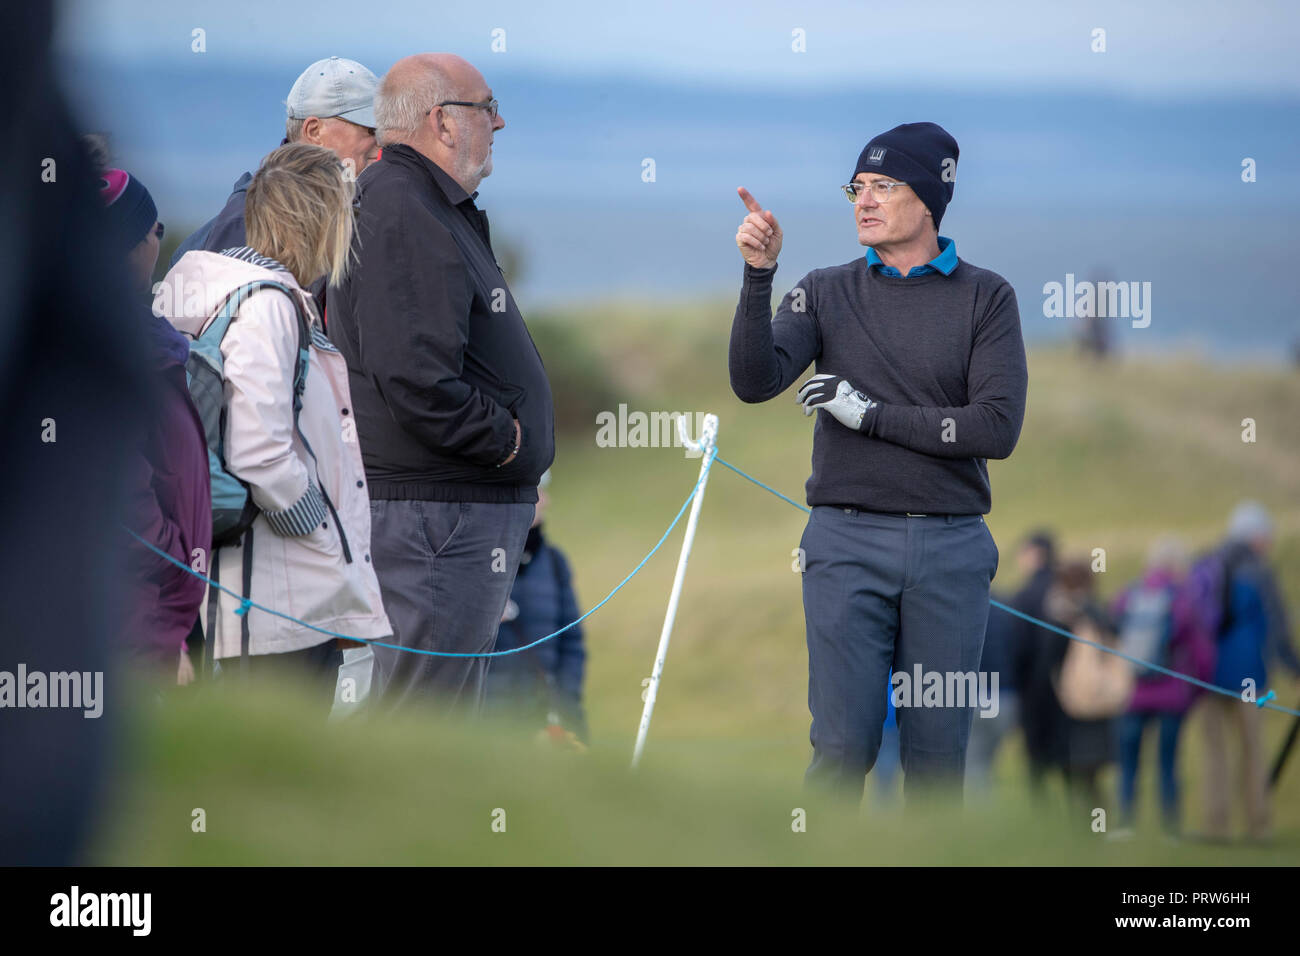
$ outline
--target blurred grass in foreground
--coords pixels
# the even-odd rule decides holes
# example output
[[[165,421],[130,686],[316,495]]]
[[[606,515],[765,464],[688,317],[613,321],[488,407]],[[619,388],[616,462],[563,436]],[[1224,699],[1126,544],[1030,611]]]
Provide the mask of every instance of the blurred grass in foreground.
[[[244,694],[173,701],[162,711],[136,715],[149,729],[127,768],[126,813],[105,833],[98,859],[107,863],[373,865],[458,864],[1007,864],[1268,863],[1296,857],[1293,839],[1271,850],[1166,844],[1152,837],[1112,845],[1089,831],[1085,818],[1070,821],[1016,799],[989,805],[970,802],[962,813],[936,810],[907,815],[869,803],[863,815],[838,806],[819,806],[799,790],[799,768],[766,761],[761,747],[726,741],[654,740],[638,773],[628,771],[629,741],[609,739],[584,755],[535,744],[506,727],[442,728],[419,716],[378,723],[360,720],[326,727],[300,718],[296,690],[282,694]],[[807,810],[807,832],[791,831],[794,808]],[[206,833],[190,831],[195,807],[206,813]],[[505,811],[505,832],[491,829],[497,808]]]
[[[178,701],[137,721],[128,772],[98,857],[111,863],[1074,863],[1078,864],[1300,863],[1300,753],[1294,757],[1274,800],[1277,841],[1269,848],[1169,845],[1149,834],[1127,843],[1107,843],[1076,815],[1067,820],[1058,784],[1052,810],[1027,804],[1020,744],[1014,738],[1000,755],[993,801],[905,820],[866,797],[864,813],[812,808],[799,785],[809,755],[805,652],[799,580],[791,565],[806,516],[717,465],[712,471],[642,771],[632,776],[627,767],[682,534],[680,529],[623,592],[588,621],[587,705],[594,749],[584,756],[539,749],[518,728],[439,729],[430,718],[325,725],[296,718],[291,697]],[[1003,555],[995,590],[1015,587],[1014,544],[1031,527],[1055,528],[1067,554],[1107,549],[1100,590],[1107,597],[1137,574],[1155,535],[1174,530],[1198,548],[1219,539],[1232,505],[1247,496],[1270,506],[1280,526],[1275,558],[1294,614],[1300,611],[1300,377],[1286,369],[1211,365],[1188,355],[1094,366],[1061,349],[1031,351],[1028,411],[1019,446],[1010,460],[990,463],[994,506],[988,520]],[[788,393],[760,407],[740,404],[727,386],[726,347],[732,304],[655,308],[614,304],[532,323],[553,378],[564,423],[553,473],[548,533],[570,555],[584,608],[606,595],[658,539],[694,483],[700,462],[673,448],[597,448],[595,421],[566,412],[582,393],[644,411],[715,412],[720,418],[720,455],[799,501],[808,472],[812,427]],[[1194,714],[1180,750],[1186,825],[1199,827],[1200,726]],[[1143,821],[1155,824],[1155,740],[1147,737],[1142,782]],[[1271,760],[1291,718],[1268,714],[1265,752]],[[1300,686],[1275,671],[1278,703],[1296,707]],[[807,834],[790,832],[794,807],[810,810]],[[208,811],[208,833],[190,833],[190,810]],[[507,833],[491,833],[491,810],[506,809]],[[1255,419],[1258,442],[1241,442],[1241,420]]]

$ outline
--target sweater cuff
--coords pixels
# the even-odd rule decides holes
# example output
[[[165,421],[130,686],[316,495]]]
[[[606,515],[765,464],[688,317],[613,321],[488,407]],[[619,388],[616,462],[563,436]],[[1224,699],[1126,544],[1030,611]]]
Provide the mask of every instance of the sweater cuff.
[[[747,261],[744,265],[744,281],[748,284],[758,284],[764,282],[771,282],[777,269],[776,265],[770,268],[758,268],[751,266]]]
[[[309,482],[307,490],[300,499],[287,509],[280,511],[264,511],[263,515],[271,529],[280,536],[291,537],[303,536],[309,534],[324,521],[327,513],[323,497],[316,485]]]
[[[863,416],[858,428],[858,431],[865,436],[870,437],[875,426],[877,414],[882,407],[880,403],[876,403],[865,409]]]
[[[859,430],[864,435],[900,444],[904,443],[909,425],[900,421],[898,415],[901,407],[878,403],[866,412]]]

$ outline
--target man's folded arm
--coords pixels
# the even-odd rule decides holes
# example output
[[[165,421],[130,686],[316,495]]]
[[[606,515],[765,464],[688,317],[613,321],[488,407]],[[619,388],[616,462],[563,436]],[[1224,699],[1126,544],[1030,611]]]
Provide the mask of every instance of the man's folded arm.
[[[729,350],[729,367],[731,386],[737,397],[748,404],[766,401],[780,394],[812,363],[820,352],[820,334],[812,312],[810,290],[797,288],[784,297],[774,319],[771,310],[772,281],[776,269],[757,269],[746,264],[740,297],[732,327]]]
[[[968,372],[968,404],[960,407],[936,407],[881,404],[867,414],[862,427],[866,434],[932,456],[956,459],[969,458],[1004,459],[1010,456],[1017,442],[1023,422],[1027,385],[1027,368],[1015,293],[1007,284],[994,295],[986,317],[975,334]],[[860,386],[869,393],[869,383]]]
[[[462,379],[473,292],[469,271],[452,235],[439,222],[432,231],[422,227],[417,240],[406,227],[410,214],[404,209],[399,223],[370,232],[367,255],[392,265],[362,277],[356,301],[357,313],[365,317],[359,352],[361,365],[376,384],[396,422],[426,446],[439,451],[451,451],[480,465],[497,465],[515,448],[515,425],[511,411]]]

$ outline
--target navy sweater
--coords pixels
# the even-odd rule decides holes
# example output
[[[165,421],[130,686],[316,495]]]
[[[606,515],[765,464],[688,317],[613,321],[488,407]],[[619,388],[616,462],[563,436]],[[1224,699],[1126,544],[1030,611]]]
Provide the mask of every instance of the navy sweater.
[[[783,393],[812,362],[817,372],[840,375],[881,405],[867,414],[861,432],[851,431],[823,410],[816,415],[811,474],[806,486],[807,503],[895,513],[980,514],[989,512],[992,500],[985,459],[1006,459],[1015,447],[1023,420],[1027,383],[1026,360],[1015,293],[1005,278],[962,260],[952,273],[905,277],[882,277],[860,256],[847,264],[812,271],[783,299],[774,319],[771,313],[772,270],[747,266],[732,329],[729,357],[731,386],[742,402],[762,402]]]

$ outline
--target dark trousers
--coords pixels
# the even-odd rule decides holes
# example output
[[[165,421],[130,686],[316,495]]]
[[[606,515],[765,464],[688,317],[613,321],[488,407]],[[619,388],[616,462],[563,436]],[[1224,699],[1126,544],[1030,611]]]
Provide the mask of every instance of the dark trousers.
[[[466,654],[491,653],[536,507],[531,503],[479,503],[381,499],[371,501],[371,553],[394,636],[385,643],[413,649]],[[379,709],[430,700],[446,711],[476,716],[481,708],[488,657],[444,657],[374,646],[375,668],[372,694]]]
[[[982,516],[901,516],[821,506],[814,508],[802,538],[805,566],[802,580],[809,659],[809,704],[814,755],[805,777],[810,786],[825,786],[860,801],[866,773],[873,767],[880,747],[890,669],[913,676],[918,663],[923,672],[978,673],[989,607],[989,588],[1000,555]],[[899,745],[905,797],[935,789],[960,792],[974,701],[957,708],[945,700],[941,706],[897,706]]]
[[[1179,813],[1179,795],[1176,771],[1177,744],[1184,715],[1177,713],[1131,712],[1122,716],[1118,721],[1119,735],[1120,776],[1119,796],[1122,822],[1131,826],[1134,820],[1141,747],[1144,729],[1149,721],[1157,722],[1159,729],[1158,755],[1162,820],[1167,829],[1177,828]]]

